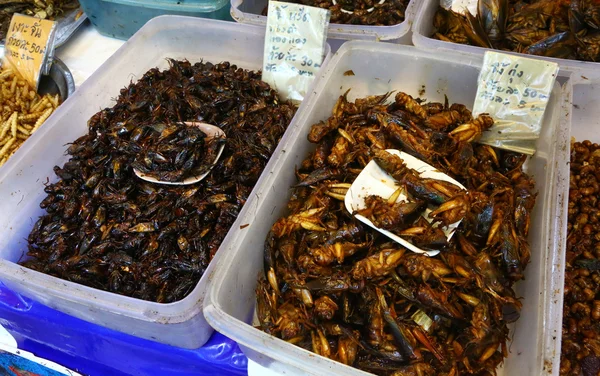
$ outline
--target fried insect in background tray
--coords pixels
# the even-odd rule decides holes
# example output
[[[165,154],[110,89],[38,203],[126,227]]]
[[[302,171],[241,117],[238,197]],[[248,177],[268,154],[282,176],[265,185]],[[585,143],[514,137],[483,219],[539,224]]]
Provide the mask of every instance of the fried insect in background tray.
[[[287,2],[295,3],[330,10],[330,23],[335,24],[369,25],[376,26],[390,26],[398,24],[404,21],[406,9],[410,0],[385,0],[382,2],[378,0],[341,0],[337,1],[331,0],[319,0],[315,1],[303,0],[292,0]],[[265,7],[261,15],[267,16],[269,7]]]
[[[522,303],[513,291],[513,284],[522,278],[530,257],[528,241],[529,223],[536,196],[533,179],[522,171],[526,155],[503,151],[473,142],[494,123],[488,115],[480,115],[474,119],[468,109],[462,104],[423,103],[400,91],[390,105],[386,104],[389,94],[358,99],[351,103],[343,95],[334,107],[332,117],[312,126],[307,139],[316,144],[316,149],[298,168],[298,181],[288,204],[289,214],[276,221],[266,239],[264,255],[264,276],[259,276],[256,311],[260,327],[263,331],[315,353],[378,375],[475,375],[492,374],[508,354],[508,323],[518,320]],[[373,157],[380,158],[384,149],[399,149],[428,163],[459,181],[468,190],[444,194],[426,180],[414,179],[408,187],[411,194],[445,207],[439,214],[451,221],[458,212],[465,216],[455,234],[436,258],[414,253],[360,223],[345,209],[343,200],[348,187]],[[380,162],[393,177],[401,164],[384,158]]]
[[[570,180],[568,214],[564,298],[560,376],[598,375],[600,370],[600,241],[598,201],[600,172],[600,145],[587,141],[572,143],[570,161]]]
[[[69,146],[70,161],[53,169],[60,180],[45,187],[48,196],[39,205],[47,211],[36,223],[28,238],[30,259],[20,262],[25,266],[51,275],[97,288],[141,299],[166,303],[182,299],[194,288],[234,221],[293,116],[295,107],[278,99],[276,92],[260,79],[260,72],[247,71],[226,62],[214,65],[208,62],[195,63],[170,60],[170,69],[163,71],[151,69],[137,82],[122,90],[115,106],[100,111],[88,121],[89,132]],[[174,124],[186,121],[200,121],[219,126],[226,133],[226,146],[221,158],[208,176],[199,183],[179,188],[145,182],[134,175],[131,162],[145,149],[138,142],[148,130],[148,124]]]
[[[56,18],[61,17],[64,13],[78,8],[80,3],[76,0],[7,0],[0,2],[0,40],[4,41],[14,12],[43,19],[55,20]]]
[[[600,3],[589,0],[566,0],[562,1],[550,0],[527,1],[517,0],[492,0],[478,2],[478,16],[472,16],[469,12],[462,14],[440,7],[434,16],[433,23],[435,30],[433,37],[444,41],[542,56],[596,62],[600,60]]]

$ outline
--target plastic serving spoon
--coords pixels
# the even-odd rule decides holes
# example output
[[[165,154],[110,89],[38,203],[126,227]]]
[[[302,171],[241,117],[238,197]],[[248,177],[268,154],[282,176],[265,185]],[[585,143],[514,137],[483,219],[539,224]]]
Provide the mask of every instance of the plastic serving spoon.
[[[349,14],[353,14],[354,13],[353,11],[349,11],[342,8],[340,8],[341,12]],[[377,5],[379,5],[384,4],[386,0],[380,0]],[[367,8],[367,12],[371,12],[376,8],[372,7],[368,9]],[[333,5],[337,5],[337,1],[335,0],[333,0]]]
[[[152,176],[145,174],[137,169],[134,168],[135,175],[144,180],[152,183],[170,185],[189,185],[197,183],[204,179],[209,174],[216,163],[219,159],[224,149],[224,143],[220,147],[216,157],[209,169],[200,175],[188,177],[182,181],[175,182],[171,182],[160,180]],[[222,129],[210,124],[199,122],[184,122],[188,126],[193,126],[197,127],[207,135],[206,139],[209,140],[215,138],[226,138],[226,136]]]
[[[365,198],[370,195],[376,195],[386,198],[390,197],[398,187],[395,181],[389,174],[379,167],[375,161],[370,161],[353,183],[346,194],[345,199],[345,205],[347,210],[352,214],[356,211],[365,208]],[[388,149],[387,152],[399,156],[407,166],[419,172],[422,178],[430,178],[447,181],[465,190],[466,188],[454,179],[447,175],[439,171],[432,166],[406,153],[393,149]],[[377,227],[368,219],[361,215],[354,215],[357,219],[380,232],[414,252],[427,254],[429,256],[436,256],[440,251],[436,250],[424,250],[412,244],[401,237],[396,235],[389,231]],[[462,221],[458,221],[449,225],[447,228],[441,228],[449,241],[453,235],[456,228]],[[428,217],[432,209],[427,209],[420,214],[431,224],[432,219]],[[406,199],[405,194],[400,194],[396,202]]]

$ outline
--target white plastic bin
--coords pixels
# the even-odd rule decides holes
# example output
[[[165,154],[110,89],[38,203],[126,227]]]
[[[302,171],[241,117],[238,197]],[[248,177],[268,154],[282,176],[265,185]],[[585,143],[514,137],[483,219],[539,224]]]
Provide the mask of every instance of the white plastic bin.
[[[63,280],[22,267],[15,263],[27,252],[27,236],[39,216],[45,212],[38,205],[45,198],[44,183],[48,180],[57,181],[52,168],[67,161],[66,144],[87,133],[87,120],[102,108],[112,106],[121,89],[154,67],[167,68],[166,58],[187,59],[192,62],[204,60],[216,63],[226,61],[247,69],[258,70],[262,69],[264,30],[250,25],[239,25],[229,22],[174,16],[163,16],[151,20],[96,71],[45,123],[0,170],[0,279],[10,288],[53,308],[82,319],[136,336],[180,347],[197,348],[205,343],[213,331],[201,314],[206,284],[213,274],[213,264],[222,256],[219,251],[194,290],[185,299],[169,304],[154,303],[99,290]],[[239,225],[234,225],[222,244],[223,249],[234,239]],[[250,194],[240,216],[254,203],[254,194]]]
[[[555,315],[553,319],[557,321],[558,329],[557,345],[555,350],[557,355],[555,366],[552,373],[553,376],[558,376],[562,340],[561,333],[563,314],[564,290],[564,274],[566,251],[567,223],[567,207],[569,195],[570,161],[570,142],[572,137],[577,141],[589,140],[594,143],[600,143],[600,136],[598,132],[600,128],[600,71],[593,72],[589,71],[573,74],[570,81],[564,85],[563,90],[565,101],[565,116],[567,125],[564,132],[564,142],[562,148],[564,155],[560,159],[561,176],[557,179],[559,186],[560,196],[565,203],[563,211],[557,213],[557,218],[560,218],[561,232],[562,236],[558,239],[560,252],[557,253],[554,265],[559,277],[554,281],[552,287],[556,292],[556,299],[552,301],[551,309]]]
[[[369,40],[390,42],[400,44],[411,44],[411,28],[415,14],[422,0],[411,0],[408,5],[405,15],[405,19],[402,23],[391,26],[375,26],[359,25],[337,24],[330,24],[328,31],[328,41],[332,47],[332,51],[336,51],[343,42],[347,40]],[[266,23],[267,17],[260,14],[268,4],[268,0],[231,0],[231,16],[237,23],[257,25],[266,28]]]
[[[573,74],[569,83],[565,84],[564,90],[570,117],[570,127],[569,140],[572,136],[578,141],[589,140],[596,143],[600,143],[600,135],[598,131],[600,128],[600,69],[594,72],[583,72],[579,74]],[[570,148],[570,141],[568,145]]]
[[[417,11],[414,19],[412,31],[412,41],[415,46],[421,49],[430,50],[460,51],[474,54],[482,56],[488,49],[480,47],[447,42],[431,38],[434,30],[433,23],[433,18],[440,4],[440,0],[421,0],[421,5]],[[587,62],[581,61],[538,56],[505,51],[501,52],[515,55],[541,59],[551,61],[558,63],[562,71],[572,72],[590,69],[600,69],[600,63]]]
[[[349,99],[399,90],[434,101],[443,101],[446,93],[450,101],[469,105],[474,101],[477,80],[482,60],[475,56],[459,53],[439,52],[435,54],[411,47],[359,41],[353,41],[344,44],[321,73],[311,96],[302,105],[294,120],[289,138],[280,144],[280,153],[273,156],[269,171],[262,175],[266,180],[256,192],[258,199],[242,217],[240,223],[249,224],[238,236],[233,247],[222,253],[206,298],[204,313],[210,326],[237,342],[248,357],[266,368],[289,374],[332,375],[366,375],[366,373],[322,357],[269,335],[252,326],[257,278],[262,271],[264,242],[271,225],[286,212],[286,205],[290,196],[290,187],[296,183],[295,169],[316,145],[308,143],[307,135],[312,124],[327,118],[339,96],[350,88]],[[514,326],[514,339],[509,348],[510,353],[499,375],[542,375],[546,366],[552,368],[554,360],[545,358],[545,348],[555,346],[556,329],[545,308],[552,292],[547,290],[548,282],[553,276],[551,266],[557,246],[553,239],[556,228],[555,212],[557,203],[555,182],[557,137],[562,110],[560,85],[555,84],[544,120],[542,133],[537,145],[537,152],[526,164],[527,171],[535,177],[539,194],[533,214],[530,237],[531,261],[526,270],[526,279],[516,284],[517,295],[524,298],[521,317]],[[350,77],[343,73],[351,69],[355,75]],[[419,95],[423,84],[425,89],[425,95]]]

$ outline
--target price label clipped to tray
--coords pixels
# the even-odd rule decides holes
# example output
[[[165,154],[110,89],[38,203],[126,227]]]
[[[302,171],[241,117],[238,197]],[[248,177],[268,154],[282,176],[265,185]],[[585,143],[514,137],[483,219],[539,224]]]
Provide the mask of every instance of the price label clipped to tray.
[[[440,0],[440,6],[448,10],[452,10],[459,13],[464,13],[465,10],[468,10],[471,14],[476,15],[478,6],[478,0]]]
[[[282,99],[298,102],[302,101],[320,68],[324,58],[326,38],[330,14],[328,10],[298,4],[270,1],[268,9],[268,19],[264,51],[262,79],[278,91]]]
[[[501,148],[528,154],[534,154],[536,141],[540,135],[543,118],[558,71],[558,67],[556,63],[489,51],[485,53],[483,66],[478,79],[478,88],[473,109],[474,116],[485,112],[494,118],[495,124],[489,131],[484,133],[479,142]]]
[[[4,66],[9,67],[25,79],[31,86],[37,89],[39,83],[40,75],[49,73],[54,47],[54,39],[56,24],[54,21],[45,20],[20,14],[14,14],[12,18],[6,38],[5,45]]]

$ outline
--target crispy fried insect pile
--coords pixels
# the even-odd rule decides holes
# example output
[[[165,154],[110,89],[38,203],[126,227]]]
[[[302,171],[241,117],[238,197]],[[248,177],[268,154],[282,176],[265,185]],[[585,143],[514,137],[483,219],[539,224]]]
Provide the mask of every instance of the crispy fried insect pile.
[[[295,113],[295,106],[279,101],[276,92],[260,79],[260,72],[247,71],[225,62],[216,65],[206,62],[191,64],[186,61],[171,61],[169,70],[151,69],[137,82],[122,90],[115,106],[98,112],[88,121],[89,132],[75,141],[68,149],[70,160],[54,170],[60,180],[45,187],[47,196],[39,205],[47,211],[35,224],[28,238],[30,259],[21,264],[45,273],[100,289],[146,300],[166,303],[182,299],[195,287],[234,221],[267,162]],[[148,183],[133,175],[132,164],[137,156],[146,151],[144,142],[158,124],[164,124],[166,128],[180,126],[186,121],[202,121],[221,127],[227,136],[224,153],[207,178],[194,185],[177,187]]]
[[[527,239],[531,212],[535,204],[534,181],[522,169],[526,156],[474,143],[494,122],[486,113],[474,118],[462,104],[423,103],[400,91],[391,104],[385,104],[390,94],[348,101],[345,95],[339,99],[330,118],[313,125],[308,136],[309,141],[316,144],[316,150],[299,166],[297,185],[288,204],[289,214],[276,221],[266,239],[264,255],[264,276],[260,275],[257,290],[257,314],[262,330],[303,348],[351,366],[380,375],[491,375],[507,355],[508,323],[518,320],[521,304],[511,286],[522,277],[530,256]],[[372,158],[400,183],[405,185],[413,200],[444,206],[438,217],[440,224],[457,216],[463,219],[451,241],[444,244],[439,255],[431,258],[408,250],[372,229],[362,226],[344,207],[344,196],[350,185]],[[449,190],[437,183],[413,175],[395,158],[383,150],[396,148],[419,158],[458,180],[468,190]],[[425,241],[435,239],[435,235],[416,229],[422,224],[418,222],[410,228]]]
[[[570,182],[568,212],[568,228],[566,255],[562,342],[560,375],[597,375],[600,371],[600,235],[599,227],[600,215],[598,203],[600,172],[600,145],[586,141],[572,143],[570,162]]]
[[[147,136],[143,139],[137,140],[144,150],[138,154],[133,163],[132,167],[147,175],[162,181],[173,182],[179,182],[189,177],[195,177],[209,171],[218,154],[219,149],[226,141],[222,138],[208,138],[206,134],[192,123],[188,124],[175,124],[171,126],[158,123],[151,126]]]
[[[509,50],[534,55],[597,62],[600,58],[600,4],[595,0],[479,0],[476,17],[467,12],[462,14],[439,7],[434,17],[433,24],[435,28],[434,38],[445,41],[501,50]]]
[[[18,13],[42,19],[56,20],[62,16],[67,12],[78,8],[80,3],[76,0],[3,0],[0,4],[0,40],[4,41],[8,31],[12,17],[16,13]]]
[[[336,1],[332,0],[285,0],[288,2],[296,3],[330,10],[330,23],[360,25],[383,26],[390,26],[398,24],[405,20],[405,13],[410,0],[384,0],[383,2],[379,0],[340,0]],[[261,13],[266,16],[268,12],[268,6]]]

